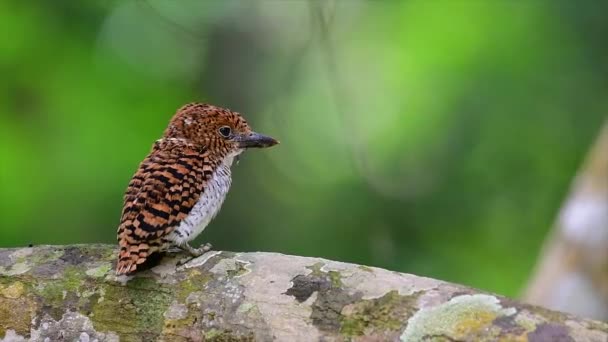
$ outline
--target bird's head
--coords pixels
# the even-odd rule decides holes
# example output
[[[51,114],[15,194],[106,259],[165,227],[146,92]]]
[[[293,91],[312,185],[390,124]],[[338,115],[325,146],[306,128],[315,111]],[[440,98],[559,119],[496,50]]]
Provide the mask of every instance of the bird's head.
[[[164,134],[164,138],[172,138],[183,139],[192,144],[216,151],[225,156],[235,156],[248,148],[262,148],[274,146],[280,142],[271,137],[254,132],[243,117],[239,113],[223,108],[207,104],[191,103],[180,108],[174,116]]]

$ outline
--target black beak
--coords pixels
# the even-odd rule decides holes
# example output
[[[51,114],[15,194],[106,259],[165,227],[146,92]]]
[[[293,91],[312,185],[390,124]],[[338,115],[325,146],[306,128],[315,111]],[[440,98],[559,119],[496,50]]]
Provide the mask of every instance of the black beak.
[[[264,148],[274,146],[280,142],[271,137],[263,135],[258,133],[253,132],[246,135],[237,136],[235,140],[239,143],[239,147],[244,148]]]

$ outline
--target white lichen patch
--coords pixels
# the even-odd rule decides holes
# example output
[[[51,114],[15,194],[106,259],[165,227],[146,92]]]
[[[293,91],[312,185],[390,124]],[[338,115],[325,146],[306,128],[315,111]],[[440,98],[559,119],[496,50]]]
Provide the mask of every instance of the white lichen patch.
[[[354,267],[353,268],[354,265],[342,262],[330,261],[326,261],[320,269],[320,271],[326,273],[332,271],[339,272],[341,275],[346,276],[353,273]]]
[[[97,303],[100,303],[104,301],[106,292],[104,287],[100,287],[98,293],[99,291],[99,297],[97,301]]]
[[[232,302],[232,304],[235,304],[241,299],[242,295],[242,291],[240,287],[235,284],[231,282],[229,282],[224,285],[222,294],[223,298]]]
[[[243,260],[238,257],[242,254],[238,253],[235,257],[236,262],[240,263],[242,268],[246,271],[241,274],[236,275],[236,277],[240,277],[252,272],[252,270],[250,266],[251,264],[251,262],[247,260]]]
[[[326,263],[326,260],[315,258],[304,258],[272,253],[251,253],[238,256],[238,261],[247,262],[246,269],[251,271],[239,276],[238,281],[244,288],[244,302],[254,304],[256,309],[264,319],[269,329],[269,333],[278,341],[315,341],[320,339],[320,332],[312,323],[310,319],[312,308],[308,302],[300,303],[292,296],[284,293],[293,286],[292,279],[297,276],[309,274],[314,271],[307,267],[316,263]]]
[[[186,318],[188,313],[188,309],[186,305],[185,304],[181,304],[176,301],[173,301],[172,303],[164,313],[164,316],[166,319],[177,320]]]
[[[159,275],[158,283],[174,283],[170,279],[172,278],[171,275],[175,274],[177,270],[177,265],[176,267],[177,260],[163,260],[160,264],[152,268],[151,272]]]
[[[548,322],[541,316],[535,315],[527,311],[523,310],[519,312],[514,318],[514,322],[528,331],[533,331],[540,324]]]
[[[31,269],[31,266],[26,262],[18,262],[7,268],[3,266],[0,266],[0,275],[9,276],[13,276],[23,274],[27,272]]]
[[[127,282],[135,277],[130,275],[126,275],[122,274],[124,275],[114,276],[113,275],[113,279],[117,282],[121,284],[122,286],[126,286]]]
[[[211,268],[210,272],[217,275],[224,276],[240,277],[252,271],[248,267],[250,264],[250,262],[246,260],[239,260],[238,256],[234,258],[223,259],[218,262],[213,268]]]
[[[86,289],[80,293],[80,296],[83,298],[88,298],[92,296],[98,292],[96,290],[92,290]]]
[[[79,342],[90,342],[90,337],[86,332],[82,332],[79,337]],[[97,339],[94,340],[97,341]]]
[[[0,342],[23,342],[27,341],[24,337],[16,333],[15,330],[9,329],[8,329],[5,334],[4,338],[0,338]]]
[[[102,333],[95,330],[92,321],[87,317],[77,312],[66,312],[58,322],[48,316],[42,317],[40,324],[38,329],[32,329],[30,341],[34,342],[51,341],[81,341],[114,342],[118,341],[118,335],[113,332]]]
[[[204,300],[204,293],[200,291],[196,291],[191,293],[187,296],[187,297],[185,301],[187,305],[195,305],[198,307],[200,307]]]
[[[221,251],[211,251],[204,254],[199,257],[193,259],[184,265],[182,267],[186,269],[191,268],[199,267],[204,265],[209,259],[221,253]]]
[[[251,309],[255,307],[255,304],[251,303],[243,303],[237,308],[237,312],[240,313],[246,313],[250,311]]]
[[[105,263],[98,266],[89,269],[85,271],[86,275],[93,277],[98,278],[104,277],[110,271],[112,267],[109,263]]]
[[[470,333],[489,327],[496,317],[515,315],[516,308],[503,308],[497,298],[493,296],[482,294],[476,294],[474,295],[463,295],[453,298],[449,301],[434,307],[422,309],[409,319],[407,323],[407,327],[400,337],[402,341],[421,341],[427,336],[444,336],[455,339],[458,339]]]
[[[25,261],[25,258],[29,256],[33,253],[33,247],[28,247],[26,248],[21,248],[11,254],[9,257],[12,261],[21,262]]]
[[[236,261],[233,259],[222,259],[212,268],[211,268],[210,272],[217,275],[227,275],[228,271],[235,271],[238,269]]]

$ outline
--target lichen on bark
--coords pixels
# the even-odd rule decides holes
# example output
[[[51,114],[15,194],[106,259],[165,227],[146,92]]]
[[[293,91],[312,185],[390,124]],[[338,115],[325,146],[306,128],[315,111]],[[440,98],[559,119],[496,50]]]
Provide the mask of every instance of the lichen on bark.
[[[180,267],[175,265],[182,256],[166,256],[158,266],[140,273],[125,283],[116,278],[113,273],[115,248],[107,245],[76,245],[72,246],[43,246],[19,249],[0,249],[0,337],[12,341],[25,340],[40,341],[51,340],[146,341],[150,340],[185,341],[266,341],[420,340],[518,340],[541,341],[547,338],[569,341],[608,341],[608,324],[584,319],[520,303],[504,298],[436,280],[388,271],[381,269],[326,260],[268,253],[248,253],[210,252]]]

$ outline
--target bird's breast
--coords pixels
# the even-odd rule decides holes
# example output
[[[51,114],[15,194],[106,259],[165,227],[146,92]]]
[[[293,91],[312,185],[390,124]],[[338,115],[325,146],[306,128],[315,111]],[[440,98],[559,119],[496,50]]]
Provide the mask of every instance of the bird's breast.
[[[203,191],[200,196],[198,201],[188,215],[170,235],[168,239],[179,245],[186,243],[196,238],[206,227],[212,219],[216,216],[220,209],[229,190],[231,183],[231,178],[230,163],[223,163],[216,169],[211,178],[207,181]]]

